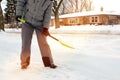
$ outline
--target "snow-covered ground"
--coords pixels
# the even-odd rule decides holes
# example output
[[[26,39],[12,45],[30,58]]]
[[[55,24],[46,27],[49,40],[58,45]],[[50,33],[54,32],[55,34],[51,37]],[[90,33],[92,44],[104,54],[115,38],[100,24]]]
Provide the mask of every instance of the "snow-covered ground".
[[[50,27],[50,32],[53,33],[57,34],[62,33],[63,33],[67,34],[65,33],[70,34],[74,34],[85,33],[89,34],[87,33],[92,34],[120,34],[120,25],[82,25],[80,26],[61,26],[61,27],[57,29],[56,30],[54,26],[52,27]],[[6,29],[6,32],[13,32],[11,33],[16,32],[21,32],[21,29]]]
[[[41,58],[39,49],[37,44],[36,35],[33,36],[32,45],[31,63],[27,70],[21,70],[20,67],[20,61],[19,57],[21,48],[21,39],[20,30],[15,30],[17,29],[10,30],[6,29],[6,32],[0,32],[0,80],[120,80],[120,44],[120,34],[119,36],[120,31],[120,27],[118,26],[112,26],[114,27],[109,26],[98,28],[99,26],[88,28],[88,26],[84,26],[79,28],[77,27],[72,28],[74,29],[70,29],[70,27],[65,28],[65,27],[56,30],[52,29],[49,31],[51,31],[52,35],[66,43],[76,48],[77,49],[70,49],[63,46],[54,40],[48,37],[48,41],[51,48],[53,57],[55,62],[58,66],[58,68],[56,69],[45,68],[43,65]],[[57,30],[58,31],[62,31],[60,33],[65,33],[64,34],[54,34],[52,33],[58,33]],[[94,31],[95,33],[95,34],[91,34],[89,33],[93,33]],[[65,34],[66,33],[68,33],[70,34]],[[82,34],[85,33],[87,34]]]

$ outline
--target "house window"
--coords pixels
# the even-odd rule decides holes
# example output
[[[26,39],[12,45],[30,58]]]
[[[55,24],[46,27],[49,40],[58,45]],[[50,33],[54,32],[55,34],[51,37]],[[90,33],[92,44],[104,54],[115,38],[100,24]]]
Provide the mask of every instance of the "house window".
[[[79,24],[79,18],[69,18],[68,20],[68,24]]]
[[[92,16],[90,20],[92,20],[89,22],[94,23],[98,23],[99,21],[99,17],[97,16]]]
[[[92,22],[94,22],[94,17],[92,17]]]
[[[95,22],[98,22],[98,17],[95,17]]]

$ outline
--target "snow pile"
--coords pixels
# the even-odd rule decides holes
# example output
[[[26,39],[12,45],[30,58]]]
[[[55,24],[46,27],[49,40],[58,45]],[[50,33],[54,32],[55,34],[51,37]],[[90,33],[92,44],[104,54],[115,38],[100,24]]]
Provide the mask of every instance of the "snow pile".
[[[21,33],[21,28],[5,28],[5,32],[12,33]]]
[[[61,26],[60,28],[56,29],[54,28],[56,27],[50,27],[50,31],[49,29],[50,33],[60,34],[58,33],[71,34],[78,34],[82,33],[91,34],[120,34],[120,25],[82,25],[80,26]],[[21,32],[21,29],[6,29],[5,28],[6,32],[13,33],[17,32],[17,33]]]
[[[77,34],[80,33],[87,33],[91,34],[89,33],[94,34],[120,34],[120,25],[98,25],[100,26],[92,25],[85,25],[81,26],[62,26],[58,29],[51,28],[50,32],[51,30],[51,33],[68,33],[72,34],[77,33]]]

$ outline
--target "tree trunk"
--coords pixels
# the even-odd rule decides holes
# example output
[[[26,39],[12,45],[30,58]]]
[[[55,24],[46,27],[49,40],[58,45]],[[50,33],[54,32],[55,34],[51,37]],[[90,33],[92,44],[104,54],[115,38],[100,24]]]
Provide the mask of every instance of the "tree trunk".
[[[1,3],[0,1],[0,30],[3,30],[4,32],[4,21],[2,12]]]
[[[60,28],[59,15],[58,11],[56,11],[55,14],[55,28]]]

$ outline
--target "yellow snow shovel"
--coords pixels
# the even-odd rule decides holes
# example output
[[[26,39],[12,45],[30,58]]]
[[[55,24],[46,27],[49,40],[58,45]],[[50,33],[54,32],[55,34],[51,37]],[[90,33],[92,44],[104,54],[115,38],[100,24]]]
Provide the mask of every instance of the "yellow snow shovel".
[[[67,44],[66,44],[58,39],[50,35],[48,36],[50,37],[57,41],[62,45],[68,48],[75,49],[75,48]],[[18,19],[19,21],[23,23],[26,23],[33,27],[35,27],[23,19],[19,18]]]

